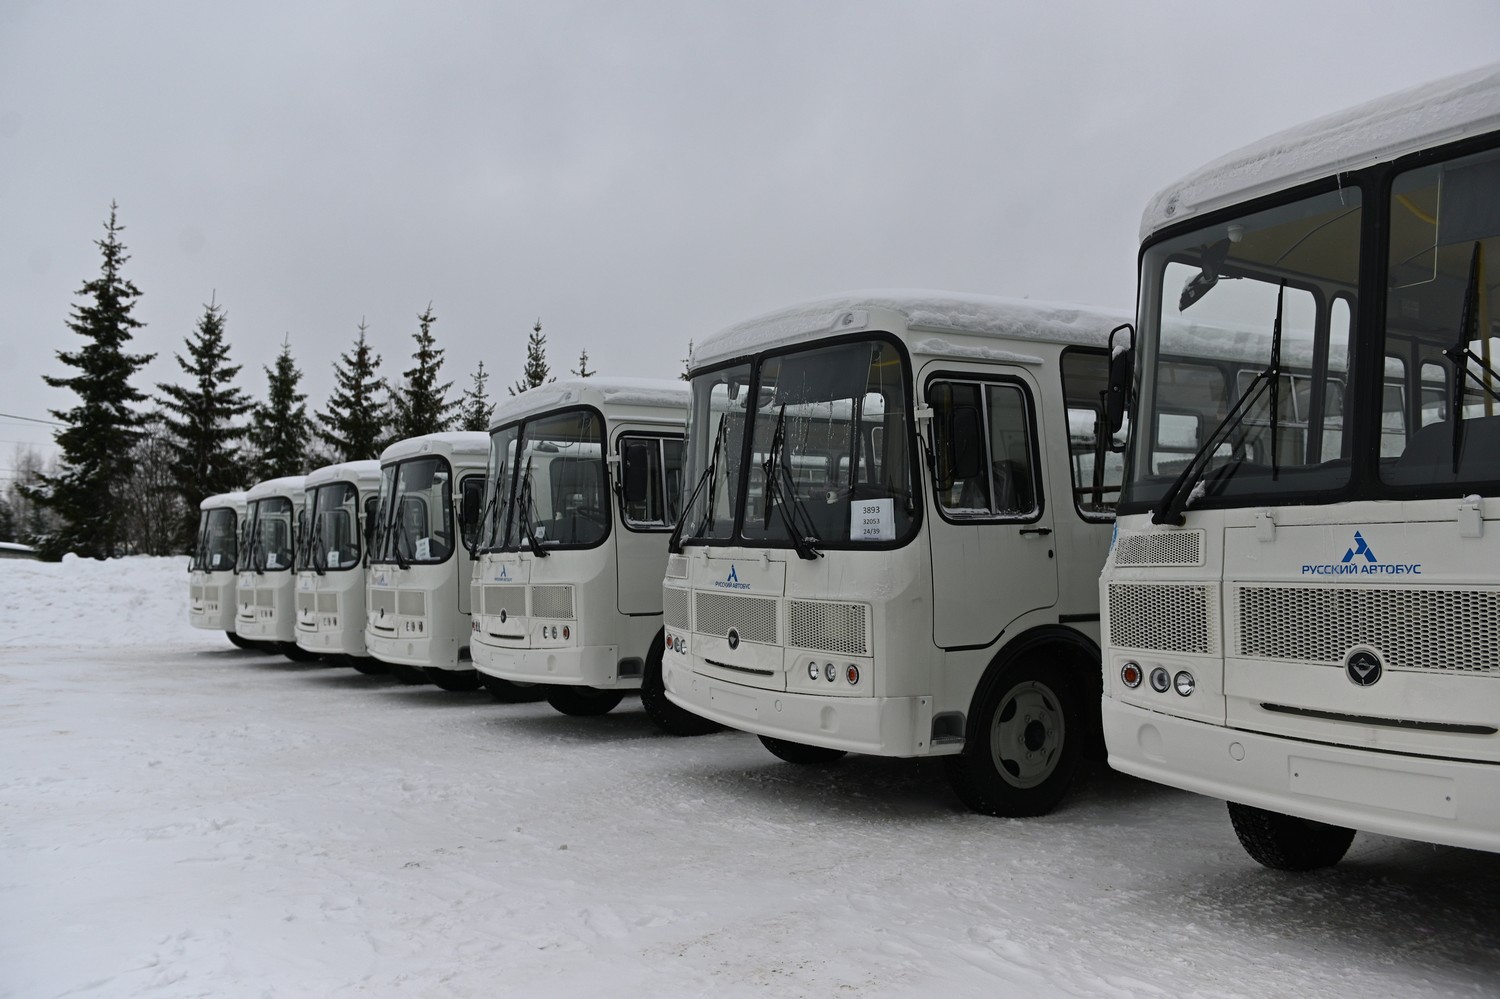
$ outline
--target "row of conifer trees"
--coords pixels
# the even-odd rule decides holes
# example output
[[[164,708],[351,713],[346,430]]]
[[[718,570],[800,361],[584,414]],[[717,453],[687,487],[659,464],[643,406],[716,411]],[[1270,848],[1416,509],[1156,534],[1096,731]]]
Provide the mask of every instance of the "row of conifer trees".
[[[158,383],[150,396],[132,384],[132,377],[156,355],[127,352],[135,331],[144,325],[131,314],[142,292],[122,273],[128,257],[113,203],[100,241],[102,272],[80,289],[67,326],[84,341],[80,349],[56,353],[70,374],[43,376],[48,385],[73,391],[76,404],[50,412],[62,425],[55,438],[61,453],[51,470],[37,472],[17,488],[31,512],[21,524],[8,508],[0,510],[0,529],[37,548],[44,559],[71,553],[100,558],[126,554],[168,554],[190,551],[196,534],[200,500],[279,476],[301,474],[333,462],[374,458],[392,441],[452,429],[485,430],[495,406],[487,398],[488,373],[481,360],[468,388],[457,400],[448,398],[453,383],[440,381],[445,355],[432,334],[437,317],[430,303],[418,317],[413,364],[396,384],[380,375],[381,357],[369,344],[363,319],[351,348],[335,365],[335,387],[324,408],[310,414],[288,338],[266,373],[265,401],[256,402],[234,383],[242,366],[230,362],[226,308],[211,299],[176,359],[184,375],[178,383]],[[540,319],[531,330],[522,377],[509,388],[511,395],[551,380]],[[590,377],[586,349],[573,375]]]

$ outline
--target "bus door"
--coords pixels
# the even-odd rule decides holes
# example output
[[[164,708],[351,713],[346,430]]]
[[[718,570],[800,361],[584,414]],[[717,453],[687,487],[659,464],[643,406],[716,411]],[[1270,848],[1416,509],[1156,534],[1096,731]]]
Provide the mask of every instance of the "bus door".
[[[1037,381],[1025,368],[1009,366],[972,367],[938,363],[929,366],[922,378],[925,403],[933,410],[926,438],[932,454],[934,515],[928,518],[932,563],[934,644],[947,649],[990,646],[1023,613],[1054,606],[1059,598],[1053,521],[1055,505],[1043,494],[1047,476]]]
[[[653,615],[662,613],[662,584],[667,558],[667,539],[677,519],[682,483],[683,442],[681,436],[642,431],[623,430],[616,438],[615,452],[618,457],[616,494],[620,508],[620,526],[617,530],[617,596],[619,613],[627,615]]]

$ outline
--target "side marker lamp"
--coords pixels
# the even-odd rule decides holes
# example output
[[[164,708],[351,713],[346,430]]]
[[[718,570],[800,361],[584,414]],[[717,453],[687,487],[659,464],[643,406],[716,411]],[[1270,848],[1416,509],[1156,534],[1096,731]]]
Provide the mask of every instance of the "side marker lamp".
[[[1138,663],[1131,661],[1122,665],[1120,673],[1121,681],[1127,688],[1134,689],[1139,687],[1144,678],[1143,673]]]

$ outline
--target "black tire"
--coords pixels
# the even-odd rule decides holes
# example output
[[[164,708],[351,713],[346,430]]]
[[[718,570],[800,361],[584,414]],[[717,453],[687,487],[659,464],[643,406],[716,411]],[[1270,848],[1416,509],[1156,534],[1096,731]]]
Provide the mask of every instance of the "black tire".
[[[491,693],[496,700],[505,703],[529,703],[543,700],[546,696],[546,689],[541,684],[523,684],[480,673],[479,679],[482,686]]]
[[[945,758],[949,783],[962,802],[975,812],[1000,817],[1030,817],[1049,813],[1063,797],[1077,769],[1084,732],[1074,686],[1060,668],[1043,669],[1034,661],[1023,661],[1009,669],[989,675],[983,680],[969,725],[962,754]]]
[[[643,706],[647,714],[658,727],[669,734],[680,736],[694,736],[712,733],[724,729],[721,724],[699,716],[670,701],[666,695],[662,673],[662,663],[664,652],[664,636],[658,633],[651,646],[645,662],[640,693]]]
[[[387,662],[387,671],[402,684],[411,685],[424,685],[429,683],[430,679],[423,668],[416,666]]]
[[[366,675],[385,675],[389,673],[387,664],[371,656],[351,656],[344,656],[346,665]]]
[[[624,691],[602,689],[586,686],[547,685],[545,696],[549,704],[559,712],[572,716],[595,716],[607,713],[620,703],[624,696]]]
[[[226,636],[231,643],[240,649],[259,650],[259,643],[253,640],[244,637],[232,631],[226,631]]]
[[[1326,824],[1228,801],[1228,810],[1235,833],[1246,852],[1261,865],[1275,870],[1299,872],[1334,866],[1345,855],[1355,835],[1353,829]]]
[[[768,751],[783,761],[800,765],[824,765],[833,763],[846,756],[848,751],[803,744],[761,735],[759,739]]]
[[[430,681],[441,689],[456,692],[466,692],[479,690],[481,683],[477,670],[448,670],[429,667],[424,670]]]
[[[280,642],[277,646],[278,650],[289,660],[300,663],[317,661],[321,658],[320,654],[303,649],[294,642]]]

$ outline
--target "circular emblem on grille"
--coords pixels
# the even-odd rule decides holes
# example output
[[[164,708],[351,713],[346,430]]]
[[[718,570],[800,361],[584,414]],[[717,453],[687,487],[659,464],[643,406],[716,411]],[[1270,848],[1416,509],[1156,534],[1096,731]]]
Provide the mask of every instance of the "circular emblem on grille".
[[[1353,683],[1359,686],[1366,687],[1373,685],[1380,679],[1383,673],[1383,666],[1380,659],[1374,652],[1364,649],[1359,649],[1350,653],[1345,662],[1346,674]]]
[[[728,645],[731,650],[736,650],[740,643],[740,637],[737,629],[731,628],[727,634],[727,639]]]
[[[507,619],[507,610],[502,608],[499,615],[500,621],[503,625]]]

